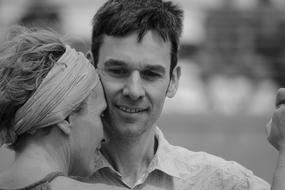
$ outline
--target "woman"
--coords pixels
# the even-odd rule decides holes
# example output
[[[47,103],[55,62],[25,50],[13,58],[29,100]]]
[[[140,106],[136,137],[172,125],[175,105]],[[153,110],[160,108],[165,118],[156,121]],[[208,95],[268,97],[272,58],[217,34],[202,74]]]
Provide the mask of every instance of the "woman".
[[[57,35],[49,31],[29,30],[19,26],[12,29],[7,40],[0,44],[0,145],[7,144],[15,153],[15,161],[8,169],[0,173],[0,189],[70,189],[74,188],[88,189],[90,185],[78,182],[64,176],[85,176],[90,174],[94,160],[94,154],[103,137],[102,125],[100,115],[106,107],[103,90],[95,69],[82,54],[67,46]]]

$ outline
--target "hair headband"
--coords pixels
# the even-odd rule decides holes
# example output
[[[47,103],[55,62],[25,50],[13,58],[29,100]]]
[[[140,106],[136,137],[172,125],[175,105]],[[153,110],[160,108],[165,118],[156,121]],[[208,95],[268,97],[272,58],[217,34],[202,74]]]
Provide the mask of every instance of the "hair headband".
[[[26,133],[33,133],[38,129],[53,125],[64,120],[73,110],[77,106],[86,98],[99,82],[99,78],[95,69],[92,64],[88,61],[82,53],[75,50],[68,46],[66,46],[66,51],[56,63],[33,94],[22,107],[18,109],[15,115],[15,123],[9,131],[0,131],[0,146],[4,143],[13,144],[19,135]]]

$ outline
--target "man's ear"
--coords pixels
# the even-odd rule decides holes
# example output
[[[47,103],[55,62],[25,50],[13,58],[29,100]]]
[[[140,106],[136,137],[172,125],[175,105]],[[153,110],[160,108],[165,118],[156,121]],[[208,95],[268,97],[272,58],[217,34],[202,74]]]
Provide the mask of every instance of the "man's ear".
[[[94,63],[93,55],[91,51],[88,51],[86,55],[87,59],[91,62],[91,64],[95,66]]]
[[[66,119],[56,124],[59,129],[65,134],[69,136],[71,132],[71,125],[69,121],[68,122],[68,118],[66,118]]]
[[[174,97],[174,95],[175,95],[179,85],[179,81],[181,73],[181,69],[180,66],[177,65],[173,70],[171,76],[169,84],[166,95],[170,98]]]

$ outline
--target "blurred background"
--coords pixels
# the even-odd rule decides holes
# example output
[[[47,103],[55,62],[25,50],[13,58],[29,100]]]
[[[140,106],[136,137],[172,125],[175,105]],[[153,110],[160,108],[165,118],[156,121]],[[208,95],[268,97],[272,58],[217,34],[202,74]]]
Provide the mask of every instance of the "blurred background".
[[[183,69],[179,89],[175,98],[167,99],[162,116],[158,123],[171,143],[183,146],[194,151],[205,151],[222,157],[228,160],[235,160],[251,170],[257,175],[271,183],[271,181],[278,153],[267,141],[265,131],[265,126],[271,116],[274,107],[275,95],[278,88],[285,86],[285,28],[285,0],[172,0],[185,9],[184,29],[182,40],[179,63]],[[39,26],[52,28],[65,35],[76,49],[86,52],[90,48],[91,28],[91,20],[98,7],[103,4],[105,0],[0,0],[0,40],[5,37],[5,33],[11,24],[20,23],[29,26]],[[13,153],[3,146],[0,150],[0,171],[8,167],[15,157]]]

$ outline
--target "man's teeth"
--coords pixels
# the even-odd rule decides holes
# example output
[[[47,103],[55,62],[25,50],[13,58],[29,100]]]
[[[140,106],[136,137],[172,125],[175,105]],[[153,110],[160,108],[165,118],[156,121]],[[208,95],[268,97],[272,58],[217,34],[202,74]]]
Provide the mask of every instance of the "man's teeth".
[[[125,112],[132,113],[138,113],[144,111],[145,111],[145,109],[135,108],[130,108],[122,106],[119,106],[119,109]]]

